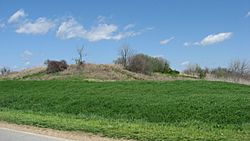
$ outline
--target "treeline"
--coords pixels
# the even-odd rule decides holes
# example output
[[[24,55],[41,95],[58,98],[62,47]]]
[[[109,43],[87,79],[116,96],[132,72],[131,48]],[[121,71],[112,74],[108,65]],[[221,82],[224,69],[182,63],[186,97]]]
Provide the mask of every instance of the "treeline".
[[[185,70],[184,69],[183,73],[186,74],[199,77],[200,78],[204,78],[208,75],[210,75],[210,77],[218,78],[219,79],[223,78],[224,79],[231,79],[235,81],[239,81],[240,79],[249,80],[250,80],[250,63],[246,60],[241,60],[238,59],[231,61],[228,66],[229,67],[225,67],[209,68],[201,68],[199,64],[189,64]]]

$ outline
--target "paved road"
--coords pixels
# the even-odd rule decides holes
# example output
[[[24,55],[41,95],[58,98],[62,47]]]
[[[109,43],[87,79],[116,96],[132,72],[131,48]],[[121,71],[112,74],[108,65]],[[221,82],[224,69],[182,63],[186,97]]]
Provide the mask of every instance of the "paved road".
[[[53,137],[42,135],[31,133],[20,131],[15,130],[6,128],[1,128],[0,126],[0,141],[69,141],[69,140],[57,138],[55,137]]]

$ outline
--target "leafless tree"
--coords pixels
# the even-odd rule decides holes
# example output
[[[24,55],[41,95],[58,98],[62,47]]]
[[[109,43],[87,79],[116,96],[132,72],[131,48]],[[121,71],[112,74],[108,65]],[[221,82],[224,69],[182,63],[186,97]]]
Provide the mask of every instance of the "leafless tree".
[[[10,69],[5,67],[3,67],[2,69],[1,67],[0,73],[1,71],[1,75],[8,75],[10,73]]]
[[[185,70],[183,72],[186,74],[193,75],[193,76],[198,74],[201,69],[200,65],[198,64],[189,64]]]
[[[83,65],[84,64],[84,60],[83,57],[87,55],[85,54],[84,53],[84,46],[77,48],[77,50],[76,50],[78,54],[79,57],[76,59],[75,60],[76,64],[79,65]]]
[[[247,75],[249,75],[250,71],[250,66],[248,61],[246,60],[241,60],[237,59],[232,61],[231,62],[229,66],[229,70],[233,75],[234,77],[243,78]]]
[[[128,44],[126,44],[122,46],[119,51],[119,58],[116,60],[115,61],[116,64],[120,64],[125,68],[127,68],[128,67],[130,58],[134,55],[134,50],[130,48]]]

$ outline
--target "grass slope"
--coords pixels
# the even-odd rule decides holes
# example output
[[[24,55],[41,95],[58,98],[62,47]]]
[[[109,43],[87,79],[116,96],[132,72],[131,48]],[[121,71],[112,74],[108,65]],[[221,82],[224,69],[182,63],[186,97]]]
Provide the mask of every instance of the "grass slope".
[[[219,82],[197,81],[146,82],[135,81],[127,82],[95,82],[73,81],[0,81],[0,120],[52,128],[64,130],[78,130],[102,134],[111,137],[121,137],[130,139],[145,140],[250,140],[250,87],[245,85],[234,84]]]

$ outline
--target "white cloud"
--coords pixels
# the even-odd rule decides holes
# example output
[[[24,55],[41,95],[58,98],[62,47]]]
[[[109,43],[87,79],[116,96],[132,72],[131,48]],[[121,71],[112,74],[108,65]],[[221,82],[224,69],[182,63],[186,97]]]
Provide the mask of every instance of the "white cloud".
[[[161,46],[162,45],[166,45],[167,44],[175,38],[176,37],[173,37],[160,41]]]
[[[63,22],[59,27],[56,36],[62,39],[78,38],[81,38],[85,36],[86,32],[83,26],[81,25],[76,21],[72,18],[67,21]]]
[[[250,10],[246,15],[246,17],[250,17]]]
[[[221,33],[208,35],[208,36],[203,39],[200,43],[200,44],[204,46],[213,44],[221,42],[223,42],[223,41],[228,39],[231,38],[232,34],[232,32],[224,32],[226,33]]]
[[[12,15],[8,20],[8,23],[13,23],[17,22],[20,18],[27,16],[27,15],[23,9],[21,9],[19,10]]]
[[[101,15],[97,17],[98,23],[104,23],[108,20],[112,18],[110,17],[106,17]]]
[[[200,42],[185,42],[183,45],[187,47],[193,46],[197,46],[201,45]]]
[[[118,40],[125,39],[123,38],[133,37],[141,34],[141,32],[132,31],[129,31],[125,32],[121,32],[111,37],[113,38],[110,39]]]
[[[93,26],[89,32],[88,31],[85,37],[87,39],[90,41],[94,41],[105,40],[113,39],[114,35],[113,37],[113,33],[117,31],[118,27],[116,25],[110,24],[99,24],[98,26],[94,27]]]
[[[182,66],[186,66],[190,64],[190,62],[189,61],[185,61],[181,63]]]
[[[36,20],[37,21],[31,22],[27,22],[21,25],[16,31],[17,33],[30,34],[43,34],[47,33],[50,29],[54,27],[55,25],[52,21],[47,19],[43,17],[41,17]]]
[[[125,26],[124,29],[125,30],[127,30],[135,27],[135,25],[133,24],[129,24]]]
[[[156,28],[154,27],[148,27],[144,29],[144,31],[148,31],[153,30]]]
[[[92,26],[90,30],[86,30],[82,25],[78,23],[75,19],[72,18],[62,23],[59,27],[57,33],[57,37],[61,38],[61,39],[80,38],[82,38],[92,42],[103,40],[122,40],[120,39],[136,36],[138,35],[142,32],[131,31],[127,31],[119,32],[118,27],[117,25],[112,24],[100,23],[96,26]]]
[[[209,35],[201,40],[202,41],[196,42],[186,42],[185,41],[184,46],[205,46],[214,44],[225,41],[226,40],[231,38],[233,34],[232,32],[226,32],[222,33],[214,34]]]

